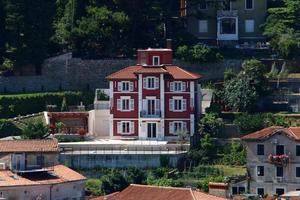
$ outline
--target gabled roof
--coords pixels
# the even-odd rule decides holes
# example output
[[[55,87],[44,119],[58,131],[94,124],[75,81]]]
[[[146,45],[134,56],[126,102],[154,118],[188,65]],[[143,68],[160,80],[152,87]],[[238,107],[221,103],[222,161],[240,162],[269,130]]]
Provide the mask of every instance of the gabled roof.
[[[269,138],[275,134],[280,132],[291,138],[295,140],[300,141],[300,127],[292,127],[286,128],[279,126],[273,126],[266,128],[244,136],[240,139],[245,140],[265,140]]]
[[[173,79],[192,80],[196,80],[202,77],[202,75],[190,72],[181,68],[177,66],[164,66],[156,67],[142,66],[136,65],[138,66],[130,66],[120,70],[106,77],[106,79],[111,80],[126,79],[130,80],[131,79],[137,79],[137,74],[146,73],[160,73],[169,74]]]
[[[166,187],[143,185],[140,185],[132,184],[129,186],[121,192],[107,198],[109,200],[227,200],[224,198],[218,197],[208,194],[190,189],[191,188],[184,188]]]
[[[25,152],[57,152],[58,154],[58,143],[56,139],[44,139],[42,140],[0,140],[0,153],[6,153]]]

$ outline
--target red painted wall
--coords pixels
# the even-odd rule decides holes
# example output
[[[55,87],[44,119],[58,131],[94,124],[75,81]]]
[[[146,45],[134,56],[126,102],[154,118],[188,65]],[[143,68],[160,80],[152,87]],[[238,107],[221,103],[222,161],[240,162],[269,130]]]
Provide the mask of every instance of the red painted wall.
[[[158,50],[152,49],[154,50],[139,50],[137,56],[137,64],[142,64],[141,58],[142,56],[142,54],[144,54],[146,58],[146,63],[147,65],[151,65],[153,64],[152,61],[153,61],[152,58],[154,56],[160,56],[160,63],[163,64],[172,64],[173,57],[172,53],[173,54],[171,50],[170,51],[162,50]]]
[[[190,103],[190,94],[185,94],[167,93],[169,94],[165,94],[165,118],[186,118],[190,119],[190,113],[191,115],[193,111],[191,110]],[[169,100],[172,99],[173,96],[181,96],[188,101],[185,102],[187,102],[186,111],[180,112],[174,112],[169,110]]]
[[[132,92],[138,92],[138,80],[129,80],[123,79],[125,80],[117,80],[113,81],[113,92],[119,92],[118,89],[118,83],[123,81],[127,81],[134,82],[134,91]]]
[[[151,90],[147,89],[144,89],[143,87],[142,91],[143,89],[142,94],[143,94],[142,97],[144,99],[146,99],[146,96],[154,96],[158,99],[160,99],[160,89]],[[143,76],[143,78],[146,77],[150,76],[160,78],[160,75],[154,74],[143,74],[142,78]],[[159,86],[160,84],[160,79],[159,81]]]
[[[125,136],[123,137],[130,136],[138,136],[138,120],[124,120],[125,121],[129,121],[134,122],[134,134],[127,135],[126,133],[126,135],[120,134],[117,133],[117,123],[123,120],[115,120],[113,122],[113,132],[114,136]]]
[[[113,104],[113,108],[112,106],[111,112],[114,116],[112,117],[117,118],[138,118],[138,93],[114,93]],[[124,112],[118,111],[117,108],[117,99],[120,99],[121,96],[130,96],[133,100],[134,98],[134,111]]]

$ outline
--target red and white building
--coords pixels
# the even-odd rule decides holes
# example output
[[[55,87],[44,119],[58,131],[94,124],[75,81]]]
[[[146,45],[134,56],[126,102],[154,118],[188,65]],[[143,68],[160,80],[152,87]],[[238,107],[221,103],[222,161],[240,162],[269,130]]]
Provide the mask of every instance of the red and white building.
[[[110,137],[115,138],[130,137],[142,139],[149,139],[166,140],[175,136],[179,130],[185,130],[192,135],[195,133],[196,121],[200,113],[200,88],[197,82],[201,75],[190,72],[172,64],[172,49],[154,49],[138,50],[137,61],[137,65],[127,67],[108,76],[107,79],[110,83]]]

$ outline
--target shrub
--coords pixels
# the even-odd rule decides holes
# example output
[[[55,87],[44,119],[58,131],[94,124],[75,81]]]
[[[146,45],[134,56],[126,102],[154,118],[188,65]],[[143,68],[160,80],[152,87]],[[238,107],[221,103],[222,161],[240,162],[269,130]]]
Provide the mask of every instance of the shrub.
[[[197,44],[193,46],[182,45],[184,46],[179,46],[176,51],[176,55],[178,58],[191,63],[195,63],[214,62],[219,61],[223,59],[223,56],[215,49],[209,48],[208,46],[200,44]]]
[[[232,142],[230,148],[225,154],[223,160],[224,164],[229,165],[245,165],[246,163],[246,151],[244,147],[238,142]]]
[[[156,178],[150,176],[150,177],[147,178],[147,185],[163,186],[176,187],[181,187],[183,186],[183,182],[179,180],[176,180],[165,178],[156,179]]]
[[[22,131],[22,138],[25,139],[42,139],[46,137],[49,133],[49,129],[48,126],[44,125],[45,124],[41,121],[30,121],[25,127]]]
[[[160,166],[164,168],[168,168],[170,163],[170,160],[168,156],[166,155],[160,155]]]
[[[201,190],[205,192],[209,192],[209,188],[208,186],[209,182],[224,182],[224,177],[222,176],[217,176],[215,177],[208,177],[200,180],[197,187]]]
[[[11,121],[10,120],[0,119],[0,138],[11,136],[16,136],[21,134],[21,130]]]
[[[102,193],[100,188],[101,184],[101,180],[97,179],[88,179],[86,182],[86,190],[92,194],[90,195],[97,196],[103,195],[103,193]]]
[[[23,115],[35,113],[44,111],[46,109],[46,105],[49,104],[60,106],[65,97],[69,105],[78,105],[82,101],[85,105],[89,105],[93,103],[94,99],[94,92],[88,91],[90,92],[79,92],[67,91],[65,92],[56,92],[36,93],[26,94],[4,95],[0,95],[0,106],[1,104],[0,113],[0,118],[4,118],[15,117],[19,115]]]

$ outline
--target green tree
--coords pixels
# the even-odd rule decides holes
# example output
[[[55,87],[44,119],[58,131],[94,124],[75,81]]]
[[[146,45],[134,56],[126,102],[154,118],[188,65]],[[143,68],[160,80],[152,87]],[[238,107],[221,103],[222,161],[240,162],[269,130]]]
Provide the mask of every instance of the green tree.
[[[206,113],[204,117],[200,120],[199,125],[199,132],[202,134],[209,134],[213,136],[215,136],[219,135],[224,124],[221,118],[220,119],[217,113]]]
[[[5,16],[6,18],[5,14],[4,5],[4,0],[0,0],[0,67],[4,61],[4,55],[6,50],[5,46],[6,42],[5,27]]]
[[[205,134],[203,138],[201,140],[201,149],[203,150],[204,154],[202,158],[202,162],[207,163],[211,162],[215,159],[216,153],[216,147],[214,142],[212,138],[209,134]]]
[[[21,133],[21,129],[18,128],[12,121],[4,119],[0,119],[0,138],[1,138],[9,136],[19,136]]]
[[[270,38],[271,45],[273,49],[277,50],[281,55],[285,57],[290,58],[296,57],[300,55],[300,0],[284,0],[284,5],[275,8],[271,8],[268,10],[269,14],[266,21],[264,28],[264,35]]]
[[[103,176],[101,179],[102,183],[101,187],[101,191],[106,195],[110,194],[114,192],[121,191],[126,188],[129,184],[122,174],[118,171],[113,170],[112,172],[107,175]]]
[[[68,109],[66,97],[63,97],[63,100],[61,106],[61,111],[64,112],[68,111]]]
[[[140,169],[135,167],[129,167],[127,171],[126,170],[127,179],[128,183],[140,184],[144,184],[146,180],[146,176],[144,172]]]
[[[22,138],[25,139],[42,139],[46,137],[49,133],[49,127],[46,125],[41,121],[31,121],[23,128],[22,133]]]
[[[245,165],[246,163],[246,151],[244,147],[238,142],[232,142],[229,150],[225,154],[223,159],[224,163],[224,164],[229,165]]]
[[[128,43],[127,36],[129,19],[127,15],[123,12],[114,12],[106,7],[96,7],[88,6],[86,11],[87,15],[78,20],[77,25],[74,29],[72,33],[72,38],[74,47],[79,54],[83,56],[100,57],[114,57],[122,54],[126,54],[127,49],[126,47]]]

